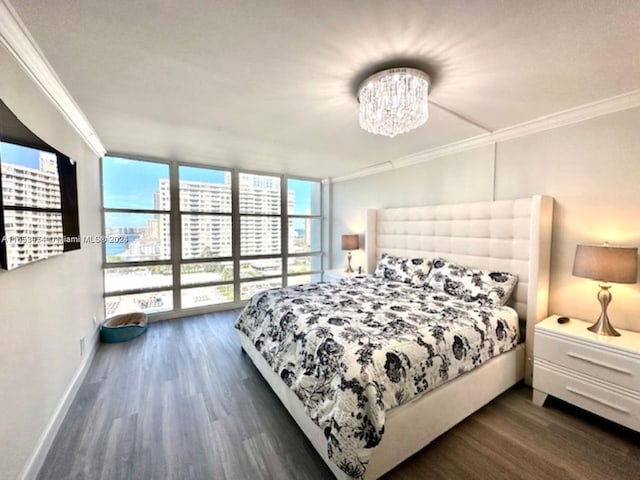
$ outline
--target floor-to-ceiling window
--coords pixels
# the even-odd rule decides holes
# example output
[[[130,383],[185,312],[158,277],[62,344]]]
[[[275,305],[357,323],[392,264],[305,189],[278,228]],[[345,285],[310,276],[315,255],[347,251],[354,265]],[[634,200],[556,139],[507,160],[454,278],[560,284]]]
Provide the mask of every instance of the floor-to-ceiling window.
[[[233,237],[232,198],[232,171],[180,165],[178,169],[179,184],[180,238],[181,247],[176,253],[180,258],[180,302],[183,309],[228,303],[234,301]]]
[[[268,288],[319,281],[322,269],[321,186],[320,181],[170,162],[145,161],[106,156],[102,162],[104,222],[106,238],[104,251],[105,301],[107,316],[135,310],[166,316],[187,312],[235,306],[258,291]]]
[[[105,244],[104,242],[104,280],[106,316],[138,310],[155,313],[173,310],[173,266],[171,260],[171,234],[162,230],[170,224],[170,191],[162,191],[161,185],[169,182],[170,167],[168,163],[148,162],[112,157],[104,157],[102,167]]]
[[[283,206],[281,184],[281,178],[276,176],[259,175],[247,173],[239,173],[239,180],[240,248],[240,293],[242,301],[247,299],[260,290],[282,286],[283,230]]]
[[[321,241],[322,237],[321,184],[317,181],[289,178],[287,182],[287,196],[289,200],[287,204],[288,245],[287,274],[287,285],[301,284],[320,281],[322,269],[322,248]]]

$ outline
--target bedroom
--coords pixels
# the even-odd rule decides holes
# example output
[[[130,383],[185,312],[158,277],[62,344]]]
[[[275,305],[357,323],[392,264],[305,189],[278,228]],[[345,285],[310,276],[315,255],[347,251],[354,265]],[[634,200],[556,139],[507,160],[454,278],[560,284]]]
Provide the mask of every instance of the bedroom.
[[[49,98],[58,91],[43,92],[40,85],[25,69],[31,56],[20,57],[20,45],[6,43],[17,25],[27,30],[108,151],[137,158],[171,160],[325,180],[325,269],[345,267],[340,235],[365,232],[365,209],[501,200],[546,195],[554,199],[548,312],[594,321],[599,312],[596,283],[571,275],[576,245],[603,242],[634,246],[640,245],[637,211],[640,201],[640,143],[637,132],[640,121],[640,67],[637,52],[640,11],[637,2],[478,2],[471,7],[465,2],[408,2],[401,8],[388,2],[336,4],[320,14],[313,2],[234,3],[213,8],[197,1],[176,11],[169,1],[152,10],[145,4],[119,5],[85,2],[83,8],[64,2],[15,2],[12,9],[22,23],[6,12],[8,3],[3,1],[0,97],[31,130],[77,160],[81,234],[103,236],[100,158],[84,140],[92,131],[77,131]],[[64,416],[97,345],[95,320],[104,320],[102,245],[85,243],[80,250],[0,274],[0,315],[3,332],[1,381],[0,470],[4,479],[34,474]],[[384,62],[422,58],[431,67],[430,119],[421,129],[390,139],[365,133],[358,125],[357,81],[369,69]],[[609,313],[615,328],[639,331],[640,285],[615,285]],[[354,251],[353,266],[366,266],[363,247]],[[78,344],[84,336],[87,346],[81,357]]]

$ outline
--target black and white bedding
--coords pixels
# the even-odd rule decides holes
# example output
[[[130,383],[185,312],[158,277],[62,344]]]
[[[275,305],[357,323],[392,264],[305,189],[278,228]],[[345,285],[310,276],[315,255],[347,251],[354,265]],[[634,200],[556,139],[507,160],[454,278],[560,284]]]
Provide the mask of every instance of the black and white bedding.
[[[239,317],[236,327],[246,335],[272,368],[295,393],[305,406],[308,415],[324,431],[328,445],[328,456],[342,471],[355,478],[363,477],[371,450],[379,443],[384,432],[385,412],[482,364],[492,357],[515,348],[519,340],[518,315],[511,307],[461,300],[444,292],[377,277],[368,277],[336,283],[320,283],[264,291],[254,296]]]

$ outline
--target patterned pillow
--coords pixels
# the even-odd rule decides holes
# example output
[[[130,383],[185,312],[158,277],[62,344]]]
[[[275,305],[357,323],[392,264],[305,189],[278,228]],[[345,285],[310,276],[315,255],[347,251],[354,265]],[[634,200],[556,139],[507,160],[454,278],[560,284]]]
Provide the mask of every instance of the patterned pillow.
[[[407,261],[409,272],[411,276],[410,282],[412,286],[419,287],[424,287],[428,278],[428,274],[432,266],[432,261],[421,258],[412,258]]]
[[[383,253],[374,273],[375,276],[381,278],[392,281],[397,281],[407,283],[417,287],[421,287],[425,284],[429,270],[432,263],[421,258],[416,258],[410,259],[398,257]]]
[[[450,262],[442,258],[435,258],[425,284],[429,288],[455,296],[464,302],[478,302],[484,304],[502,305],[506,304],[518,280],[517,275],[505,272],[479,270]]]

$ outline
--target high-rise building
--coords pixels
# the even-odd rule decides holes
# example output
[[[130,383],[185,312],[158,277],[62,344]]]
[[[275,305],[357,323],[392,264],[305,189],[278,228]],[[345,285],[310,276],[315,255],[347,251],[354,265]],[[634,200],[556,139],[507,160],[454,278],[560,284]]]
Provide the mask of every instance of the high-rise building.
[[[231,174],[227,171],[221,183],[193,181],[179,181],[182,238],[182,258],[187,259],[210,257],[228,257],[232,256],[231,185]],[[281,252],[280,207],[280,179],[255,175],[241,174],[239,187],[241,222],[241,255],[256,255]],[[168,215],[158,214],[154,220],[157,224],[158,238],[162,258],[170,258],[170,221]],[[154,209],[159,210],[170,210],[170,188],[168,179],[161,179],[159,183],[159,188],[154,194]],[[295,202],[295,192],[289,191],[287,197],[288,207],[292,208]],[[289,234],[293,239],[296,233],[290,221]]]
[[[4,240],[7,245],[7,262],[10,269],[25,263],[49,257],[63,252],[63,229],[61,213],[5,209],[5,236]],[[11,163],[2,162],[2,189],[3,201],[6,206],[20,206],[42,208],[61,208],[60,189],[57,166],[57,158],[55,154],[47,152],[40,152],[38,169]]]
[[[240,210],[241,218],[240,224],[241,250],[241,255],[259,255],[267,253],[279,253],[281,249],[281,239],[280,220],[279,216],[281,212],[281,183],[279,178],[275,177],[247,174],[239,174],[239,181]],[[295,195],[293,191],[287,191],[287,205],[290,212],[295,203]],[[290,220],[288,229],[290,236],[296,234],[293,230],[293,224]]]

